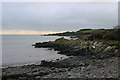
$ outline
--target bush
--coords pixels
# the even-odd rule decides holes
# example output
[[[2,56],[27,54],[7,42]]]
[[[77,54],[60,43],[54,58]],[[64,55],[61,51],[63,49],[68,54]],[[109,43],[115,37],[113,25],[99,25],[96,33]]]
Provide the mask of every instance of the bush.
[[[93,39],[100,39],[113,40],[118,40],[119,42],[120,38],[119,36],[120,34],[120,29],[108,29],[106,30],[99,30],[91,33],[90,38]]]

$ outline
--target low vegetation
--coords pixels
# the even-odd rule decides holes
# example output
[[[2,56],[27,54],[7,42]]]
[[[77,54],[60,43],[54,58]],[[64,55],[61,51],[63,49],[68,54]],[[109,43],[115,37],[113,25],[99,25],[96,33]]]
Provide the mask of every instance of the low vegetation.
[[[67,36],[76,37],[83,40],[92,40],[103,41],[101,42],[105,41],[105,43],[112,44],[116,43],[114,44],[116,45],[120,44],[119,40],[120,42],[120,36],[119,38],[120,32],[120,28],[114,28],[112,29],[82,29],[78,31],[74,32],[68,32],[68,31],[63,33],[51,34],[47,34],[50,35],[54,35],[63,36]]]
[[[113,40],[120,41],[120,36],[119,38],[120,33],[120,29],[108,29],[104,30],[100,30],[92,32],[91,33],[89,38],[92,39],[90,38],[95,39],[100,39],[109,40]]]
[[[54,41],[40,43],[36,43],[34,46],[37,48],[44,47],[53,48],[54,50],[58,50],[60,54],[73,55],[87,55],[91,54],[96,55],[106,56],[106,54],[110,56],[112,53],[112,57],[115,54],[120,52],[120,39],[119,34],[120,36],[120,29],[118,28],[114,28],[116,29],[82,29],[78,31],[74,32],[69,32],[53,34],[48,34],[51,35],[66,36],[70,36],[74,38],[69,39],[65,39],[64,37],[57,39]],[[78,39],[74,39],[75,36]]]

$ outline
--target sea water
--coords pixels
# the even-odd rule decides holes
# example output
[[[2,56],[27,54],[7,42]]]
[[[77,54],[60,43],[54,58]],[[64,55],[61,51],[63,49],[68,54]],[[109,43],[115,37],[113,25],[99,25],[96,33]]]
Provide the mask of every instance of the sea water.
[[[65,58],[68,56],[57,54],[58,52],[59,51],[49,50],[46,48],[33,48],[35,47],[31,45],[37,43],[35,42],[40,42],[53,41],[58,38],[61,38],[58,36],[48,36],[32,35],[2,35],[2,66],[4,67],[8,66],[12,66],[30,64],[37,64],[41,62],[41,60],[53,60],[63,57],[61,58]]]

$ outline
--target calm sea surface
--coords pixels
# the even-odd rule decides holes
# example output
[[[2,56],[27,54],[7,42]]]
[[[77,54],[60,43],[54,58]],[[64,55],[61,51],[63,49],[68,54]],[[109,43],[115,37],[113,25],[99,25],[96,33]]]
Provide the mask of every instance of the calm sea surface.
[[[65,58],[67,57],[64,55],[57,54],[57,51],[51,50],[46,49],[48,48],[35,48],[31,45],[37,42],[53,41],[54,40],[60,37],[56,36],[48,36],[32,35],[3,35],[2,38],[2,61],[3,67],[10,66],[20,65],[29,64],[37,64],[42,60],[54,60],[62,57]]]

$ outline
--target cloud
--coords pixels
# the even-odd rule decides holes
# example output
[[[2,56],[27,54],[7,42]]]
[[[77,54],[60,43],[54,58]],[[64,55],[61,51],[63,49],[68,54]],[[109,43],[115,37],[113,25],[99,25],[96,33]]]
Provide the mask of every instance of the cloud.
[[[118,2],[120,0],[1,0],[4,2]]]
[[[30,2],[32,3],[26,2],[9,2],[7,3],[3,3],[3,18],[2,16],[3,22],[3,30],[24,30],[43,31],[51,31],[56,32],[70,30],[70,31],[77,30],[84,28],[112,28],[113,26],[119,24],[117,23],[118,19],[118,11],[117,13],[118,8],[117,3],[86,3],[64,3],[40,3]]]

